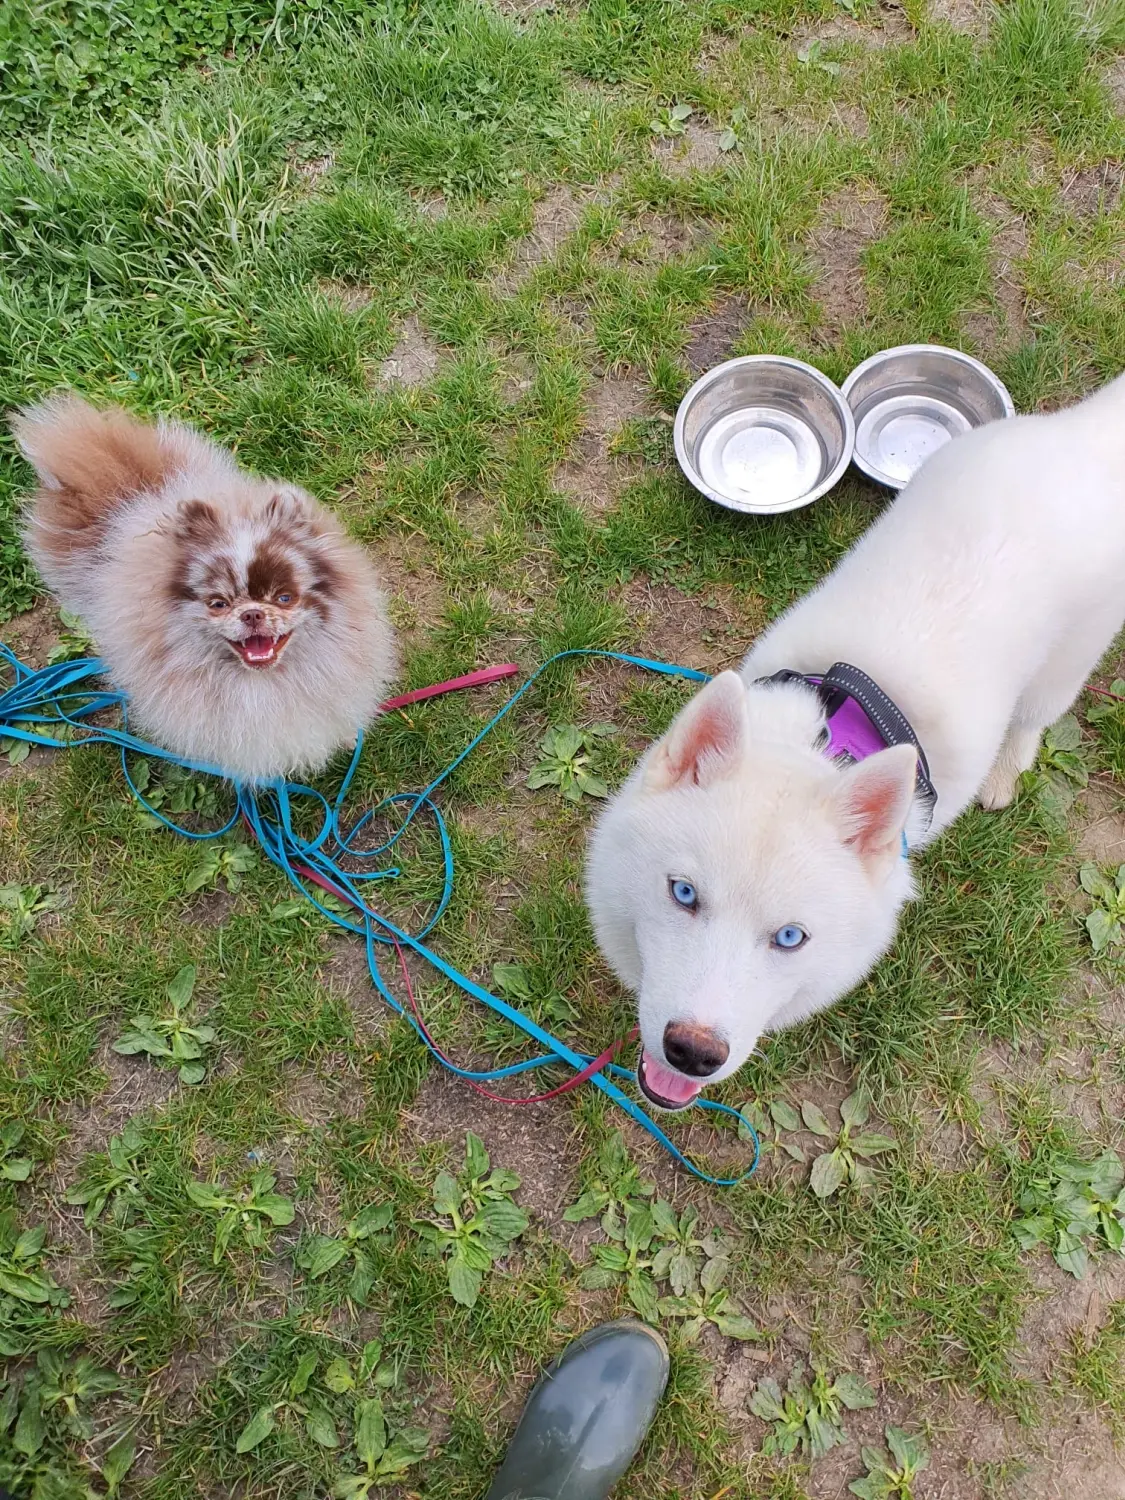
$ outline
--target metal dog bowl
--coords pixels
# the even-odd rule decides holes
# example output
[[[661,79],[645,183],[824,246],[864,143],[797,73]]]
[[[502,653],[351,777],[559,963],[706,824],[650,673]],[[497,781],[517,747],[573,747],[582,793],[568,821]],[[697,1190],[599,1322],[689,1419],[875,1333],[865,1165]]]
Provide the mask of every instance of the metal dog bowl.
[[[986,366],[962,352],[936,345],[906,345],[879,352],[855,368],[841,387],[855,418],[854,462],[861,471],[875,481],[896,491],[905,485],[929,455],[957,435],[991,421],[1015,416],[1014,404],[1004,385]]]
[[[847,469],[855,440],[852,413],[838,388],[814,366],[789,358],[760,355],[733,359],[704,374],[684,396],[675,419],[674,442],[678,463],[693,486],[721,506],[744,513],[774,514],[805,506],[829,490]]]

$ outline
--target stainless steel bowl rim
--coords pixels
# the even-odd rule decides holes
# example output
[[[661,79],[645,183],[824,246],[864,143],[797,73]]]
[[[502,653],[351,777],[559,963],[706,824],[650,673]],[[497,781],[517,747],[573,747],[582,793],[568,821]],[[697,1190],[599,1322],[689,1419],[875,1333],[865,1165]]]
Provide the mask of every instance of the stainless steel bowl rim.
[[[855,437],[854,416],[841,388],[820,370],[807,362],[788,356],[759,354],[733,358],[704,372],[686,392],[677,409],[673,433],[675,454],[682,472],[695,489],[723,508],[742,514],[780,514],[803,507],[820,498],[838,483],[852,461]],[[726,371],[752,365],[766,365],[793,368],[809,376],[828,393],[838,411],[844,427],[844,441],[840,458],[826,476],[812,489],[785,503],[759,507],[735,504],[726,496],[707,485],[688,456],[684,436],[686,416],[696,397]]]
[[[1008,417],[1016,416],[1015,407],[1009,392],[992,369],[976,358],[952,347],[935,344],[919,343],[895,346],[879,351],[862,362],[851,371],[839,389],[846,399],[861,376],[873,368],[888,361],[892,356],[926,353],[945,355],[972,368],[987,379],[1001,399]]]
[[[923,354],[941,355],[972,370],[983,379],[1000,400],[1006,420],[1017,415],[1014,403],[1006,387],[993,370],[976,358],[952,347],[928,343],[915,343],[895,346],[879,351],[855,367],[845,379],[840,389],[851,411],[851,392],[865,375],[896,357]],[[884,488],[899,489],[904,485],[895,482],[885,473],[870,463],[860,449],[854,449],[853,458],[856,468]]]

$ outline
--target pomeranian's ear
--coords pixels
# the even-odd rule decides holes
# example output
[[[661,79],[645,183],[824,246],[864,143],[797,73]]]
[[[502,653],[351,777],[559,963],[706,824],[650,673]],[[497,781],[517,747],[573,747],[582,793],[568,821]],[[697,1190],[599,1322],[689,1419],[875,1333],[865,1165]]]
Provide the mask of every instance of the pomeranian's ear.
[[[315,524],[317,509],[315,502],[301,490],[292,486],[282,486],[275,491],[267,503],[265,510],[265,516],[268,523],[276,527],[300,533],[309,531]]]
[[[176,513],[175,533],[178,540],[195,545],[207,545],[217,540],[221,531],[221,520],[218,512],[210,503],[200,500],[191,500],[180,503]]]

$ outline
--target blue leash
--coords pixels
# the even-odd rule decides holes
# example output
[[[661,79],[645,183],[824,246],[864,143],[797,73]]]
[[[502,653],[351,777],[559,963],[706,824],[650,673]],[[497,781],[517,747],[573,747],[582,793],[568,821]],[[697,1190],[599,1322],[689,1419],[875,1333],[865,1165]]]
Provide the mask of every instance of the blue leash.
[[[256,785],[235,781],[236,807],[223,827],[200,834],[175,824],[142,795],[126,764],[128,752],[164,761],[199,774],[228,779],[218,767],[186,761],[131,734],[128,728],[126,695],[88,686],[104,669],[100,660],[90,657],[33,671],[0,642],[0,657],[14,673],[14,684],[0,695],[0,737],[52,749],[99,742],[119,748],[124,777],[134,796],[151,816],[178,835],[197,840],[221,837],[244,819],[269,859],[283,871],[295,888],[335,925],[364,938],[371,979],[382,999],[411,1025],[432,1054],[455,1075],[474,1082],[493,1082],[559,1063],[581,1072],[594,1058],[574,1050],[518,1010],[452,967],[424,942],[446,910],[453,894],[454,860],[446,822],[432,795],[524,696],[550,666],[567,658],[596,657],[617,660],[660,675],[704,682],[710,679],[702,672],[620,652],[578,649],[558,653],[540,666],[442,772],[419,793],[395,793],[367,812],[346,833],[342,825],[343,805],[357,769],[363,744],[361,735],[336,797],[331,802],[316,789],[280,779]],[[419,1020],[392,995],[381,970],[379,948],[389,946],[413,951],[442,976],[510,1022],[544,1049],[539,1055],[505,1067],[481,1071],[459,1068],[436,1049]],[[440,840],[443,880],[441,896],[420,931],[410,935],[370,908],[365,890],[372,882],[397,878],[401,871],[394,864],[376,870],[344,871],[337,860],[340,855],[367,860],[389,856],[415,819],[423,813],[432,818]],[[696,1100],[698,1108],[734,1118],[750,1135],[754,1153],[748,1170],[736,1177],[712,1177],[687,1158],[644,1109],[606,1075],[635,1084],[635,1072],[609,1062],[587,1080],[654,1137],[689,1172],[711,1185],[730,1186],[745,1180],[756,1168],[761,1153],[757,1134],[739,1110],[711,1100]],[[406,808],[400,824],[385,841],[372,848],[356,847],[357,835],[383,810]],[[341,895],[357,909],[356,920],[327,908],[311,889],[301,867]],[[294,828],[294,799],[309,799],[319,811],[320,828],[309,838]],[[85,722],[111,707],[120,709],[124,729],[115,729]]]

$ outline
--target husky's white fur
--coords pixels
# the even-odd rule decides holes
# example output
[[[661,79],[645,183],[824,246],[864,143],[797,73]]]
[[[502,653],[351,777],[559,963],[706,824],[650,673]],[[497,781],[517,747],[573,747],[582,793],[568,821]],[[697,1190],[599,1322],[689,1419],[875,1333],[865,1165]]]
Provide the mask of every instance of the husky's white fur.
[[[976,798],[988,809],[1011,801],[1020,773],[1034,763],[1043,730],[1068,709],[1125,619],[1125,376],[1072,409],[1000,422],[965,435],[939,451],[818,588],[783,615],[756,643],[738,673],[725,672],[699,691],[607,808],[591,842],[587,879],[588,900],[600,945],[622,982],[638,994],[645,1069],[659,1101],[686,1103],[702,1083],[729,1076],[745,1061],[761,1034],[797,1022],[848,992],[889,948],[913,881],[900,851],[904,827],[914,848],[938,835]],[[823,724],[817,698],[805,685],[756,685],[781,668],[817,674],[840,660],[871,676],[905,713],[925,749],[938,798],[932,824],[923,832],[912,809],[915,762],[911,747],[889,749],[845,771],[833,766],[814,748]],[[720,1067],[669,1068],[664,1043],[668,1026],[687,1034],[689,1060],[703,1037],[704,1064],[727,1051]],[[688,882],[698,895],[694,910],[676,903],[669,882]],[[808,935],[799,947],[779,948],[772,936],[793,925]]]

